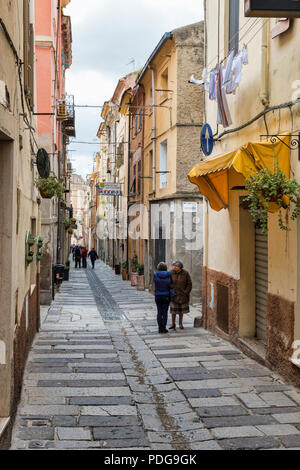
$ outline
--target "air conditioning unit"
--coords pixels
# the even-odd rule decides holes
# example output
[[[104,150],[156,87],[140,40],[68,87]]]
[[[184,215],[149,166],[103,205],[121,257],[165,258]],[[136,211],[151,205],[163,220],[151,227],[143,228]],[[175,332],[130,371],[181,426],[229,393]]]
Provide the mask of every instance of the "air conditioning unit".
[[[300,0],[244,0],[245,10],[245,17],[265,17],[274,18],[278,17],[280,18],[285,17],[287,18],[300,17]]]

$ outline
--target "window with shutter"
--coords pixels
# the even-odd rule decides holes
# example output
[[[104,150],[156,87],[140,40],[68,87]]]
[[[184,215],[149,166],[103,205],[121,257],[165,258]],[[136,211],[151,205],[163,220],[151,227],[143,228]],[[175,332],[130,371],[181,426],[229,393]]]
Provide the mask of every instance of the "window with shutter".
[[[167,67],[161,75],[161,91],[160,89],[161,97],[161,101],[165,100],[168,96],[168,75],[168,69]]]
[[[24,86],[25,94],[27,94],[28,90],[28,68],[29,62],[28,64],[30,42],[29,37],[29,0],[23,0],[23,21],[24,27],[23,25],[24,37],[23,39],[24,43],[24,50],[23,54],[24,56],[23,60],[24,64]]]
[[[230,0],[229,5],[229,51],[234,50],[235,54],[237,54],[239,49],[239,12],[240,14],[239,0]]]
[[[33,24],[30,24],[30,34],[29,36],[30,40],[29,61],[28,69],[29,79],[29,96],[28,96],[30,107],[33,111],[34,105],[34,33]]]
[[[137,185],[138,189],[137,191],[139,195],[141,192],[141,160],[139,160],[138,163],[138,175],[137,173],[138,178]]]
[[[168,184],[168,180],[167,173],[168,169],[167,148],[167,139],[160,144],[160,165],[159,169],[160,173],[160,188],[167,188]]]

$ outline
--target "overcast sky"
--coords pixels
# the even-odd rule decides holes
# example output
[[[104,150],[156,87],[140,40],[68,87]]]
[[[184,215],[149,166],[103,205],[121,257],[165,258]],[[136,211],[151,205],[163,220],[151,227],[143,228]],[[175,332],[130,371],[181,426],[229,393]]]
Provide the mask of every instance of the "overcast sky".
[[[75,105],[101,105],[111,98],[119,79],[134,70],[134,64],[129,62],[135,59],[135,70],[141,68],[145,63],[164,33],[176,28],[197,22],[203,19],[203,0],[71,0],[70,4],[64,9],[64,14],[71,16],[73,42],[72,46],[73,56],[73,64],[66,74],[67,79],[66,92],[74,95]],[[69,148],[73,166],[80,175],[85,176],[93,170],[93,156],[98,150],[96,134],[101,120],[101,109],[85,108],[75,108],[76,141],[95,142],[95,145],[81,144],[70,144]]]

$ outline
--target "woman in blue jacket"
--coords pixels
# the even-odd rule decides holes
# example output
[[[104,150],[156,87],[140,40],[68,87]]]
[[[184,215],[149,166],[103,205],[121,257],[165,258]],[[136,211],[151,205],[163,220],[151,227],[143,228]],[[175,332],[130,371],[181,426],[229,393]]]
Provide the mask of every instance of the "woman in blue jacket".
[[[157,307],[157,321],[159,329],[159,333],[168,333],[168,330],[166,329],[168,313],[168,310],[170,302],[171,277],[171,273],[167,269],[167,265],[162,262],[157,266],[157,271],[154,275],[155,291],[155,300]]]

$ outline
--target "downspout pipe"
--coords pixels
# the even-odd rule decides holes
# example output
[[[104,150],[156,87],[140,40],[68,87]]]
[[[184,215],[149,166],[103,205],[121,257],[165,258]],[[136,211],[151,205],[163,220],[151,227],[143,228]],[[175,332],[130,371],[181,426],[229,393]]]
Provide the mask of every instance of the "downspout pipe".
[[[208,249],[209,227],[209,211],[208,202],[207,198],[203,198],[203,214],[204,236],[204,248],[203,265],[208,268]],[[205,39],[205,67],[208,61],[207,58],[207,0],[204,0],[204,17]],[[206,121],[206,98],[204,92],[204,111],[205,123]],[[219,53],[219,41],[218,43],[218,55]],[[217,128],[217,134],[218,132],[218,126]],[[219,15],[218,20],[219,22]]]
[[[261,102],[265,108],[270,105],[270,101],[269,78],[269,60],[270,38],[270,21],[269,19],[263,20],[264,22],[262,30],[262,35],[261,58],[261,92],[260,96]]]
[[[132,120],[130,104],[131,106],[131,101],[130,99],[129,107],[128,128],[128,150],[127,171],[127,225],[126,229],[127,231],[126,235],[127,239],[126,248],[126,257],[128,273],[129,273],[129,267],[130,269],[129,262],[129,207],[130,181],[130,157],[131,147],[130,143],[131,139],[131,118]]]

